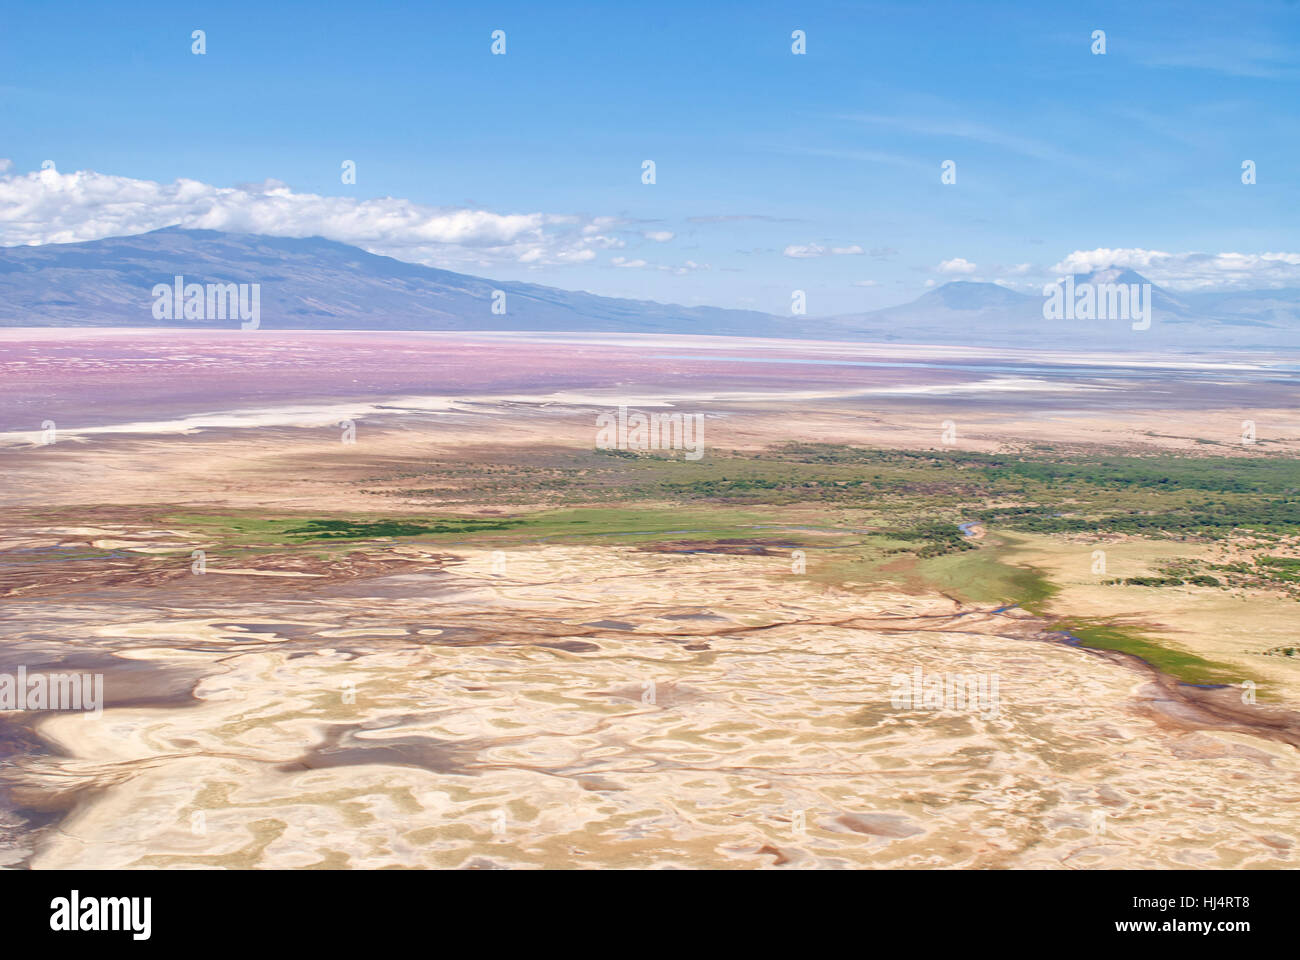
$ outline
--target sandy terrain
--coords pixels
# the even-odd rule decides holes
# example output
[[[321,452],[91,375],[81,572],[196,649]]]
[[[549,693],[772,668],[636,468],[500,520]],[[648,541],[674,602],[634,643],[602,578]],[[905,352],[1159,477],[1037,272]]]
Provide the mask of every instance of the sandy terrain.
[[[120,658],[204,670],[191,704],[122,705],[95,717],[47,715],[36,728],[61,754],[22,761],[20,801],[79,804],[40,841],[31,866],[799,866],[1284,866],[1294,862],[1291,817],[1300,757],[1292,745],[1206,726],[1186,716],[1140,673],[1087,652],[1033,639],[1037,626],[1028,617],[963,611],[943,599],[816,590],[784,573],[785,558],[653,554],[627,549],[555,548],[513,551],[495,576],[490,555],[470,552],[454,563],[431,557],[421,570],[283,595],[274,585],[203,581],[167,611],[90,600],[59,618],[61,635],[82,649],[113,650]],[[897,709],[891,680],[920,668],[926,676],[984,674],[998,677],[996,709]],[[45,606],[15,605],[7,627],[34,638],[51,628]]]
[[[1044,571],[1060,591],[1052,600],[1052,612],[1063,617],[1118,618],[1142,627],[1146,632],[1212,661],[1234,665],[1245,676],[1258,677],[1284,701],[1300,705],[1300,663],[1274,652],[1283,645],[1298,645],[1300,602],[1272,591],[1111,585],[1103,582],[1114,578],[1158,575],[1162,563],[1194,557],[1222,560],[1223,549],[1218,545],[1134,538],[1050,537],[1018,534],[1016,540],[1015,559]],[[1092,573],[1093,551],[1105,551],[1106,573]]]
[[[325,356],[320,341],[280,334],[257,342],[151,333],[148,340],[77,334],[0,338],[5,417],[0,438],[0,668],[103,672],[108,703],[101,716],[33,711],[6,714],[0,840],[5,862],[41,868],[80,866],[379,867],[636,866],[793,867],[1294,867],[1299,766],[1294,665],[1260,656],[1251,621],[1285,635],[1295,603],[1154,593],[1140,612],[1190,648],[1261,671],[1286,694],[1279,703],[1232,707],[1236,692],[1187,690],[1126,659],[1067,646],[1021,609],[993,611],[883,581],[839,587],[793,573],[789,551],[696,551],[651,550],[606,543],[517,544],[499,553],[480,544],[382,540],[341,551],[223,555],[204,531],[157,518],[238,510],[429,514],[430,497],[394,496],[437,459],[484,465],[491,456],[592,449],[595,414],[623,400],[704,413],[709,448],[754,449],[791,440],[935,448],[949,419],[963,449],[1020,449],[1033,442],[1077,449],[1175,450],[1259,457],[1300,452],[1295,386],[1262,364],[1207,358],[1118,369],[1060,358],[1061,371],[985,370],[999,358],[900,348],[862,349],[857,359],[904,366],[833,366],[833,345],[752,347],[783,362],[733,364],[736,344],[694,345],[692,360],[645,361],[688,349],[679,343],[574,342],[538,361],[538,343],[436,342],[442,372],[423,369],[431,340],[387,334]],[[1062,613],[1132,615],[1131,592],[1097,587],[1087,568],[1088,544],[1027,543],[1024,556],[1063,581]],[[897,704],[898,684],[919,669],[925,684],[957,673],[997,683],[996,704]],[[1112,570],[1147,570],[1155,560],[1136,546],[1115,545]],[[152,352],[171,358],[146,377],[123,380],[122,365]],[[57,443],[39,443],[44,411],[59,424]],[[1259,444],[1240,444],[1241,420],[1257,423]],[[204,575],[191,571],[192,551],[212,551]],[[459,505],[454,512],[494,517],[501,509]],[[345,443],[337,419],[354,420],[356,443]]]

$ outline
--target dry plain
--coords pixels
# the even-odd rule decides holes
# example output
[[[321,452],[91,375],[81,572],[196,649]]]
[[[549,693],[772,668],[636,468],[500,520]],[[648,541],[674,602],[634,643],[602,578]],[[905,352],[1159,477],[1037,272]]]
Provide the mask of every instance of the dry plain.
[[[215,335],[47,334],[1,338],[0,651],[5,667],[103,673],[103,714],[24,710],[5,714],[3,844],[8,864],[35,867],[1293,867],[1300,766],[1294,588],[1274,564],[1300,555],[1284,509],[1300,439],[1290,368],[1254,358],[1020,358],[926,348],[713,342],[715,338],[480,338],[274,334],[249,342]],[[593,450],[597,415],[620,406],[703,415],[707,455]],[[955,675],[985,679],[981,703],[897,702],[902,679],[942,682]],[[1201,528],[1194,519],[1233,510],[1248,520]],[[1171,465],[1171,483],[1147,482],[1144,464]],[[1127,645],[1086,634],[1097,623],[1123,632]],[[1092,495],[1091,464],[1117,478]],[[1206,481],[1205,463],[1246,481]],[[1256,424],[1257,442],[1241,444],[1242,422]],[[1191,526],[1156,522],[1186,512]]]

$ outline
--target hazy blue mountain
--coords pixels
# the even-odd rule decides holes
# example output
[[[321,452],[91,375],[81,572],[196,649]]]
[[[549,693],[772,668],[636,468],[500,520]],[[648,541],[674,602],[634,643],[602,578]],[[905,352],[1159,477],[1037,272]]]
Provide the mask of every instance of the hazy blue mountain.
[[[911,302],[866,313],[833,317],[828,321],[847,331],[857,329],[865,333],[877,333],[890,339],[905,340],[911,332],[937,332],[954,328],[954,323],[969,326],[973,332],[1006,324],[1021,325],[1030,317],[1041,317],[1041,298],[1027,296],[996,284],[965,281],[954,281],[929,291]]]
[[[1283,288],[1271,290],[1224,293],[1220,292],[1210,293],[1184,294],[1184,299],[1198,312],[1223,318],[1223,323],[1236,323],[1253,326],[1262,324],[1300,330],[1300,288]]]
[[[1225,347],[1300,348],[1300,291],[1282,290],[1189,295],[1170,292],[1134,271],[1110,268],[1073,276],[1075,290],[1086,284],[1115,283],[1150,287],[1151,321],[1150,329],[1133,330],[1134,318],[1046,319],[1043,294],[1026,295],[992,283],[957,281],[940,286],[909,303],[861,314],[837,316],[824,320],[822,335],[856,340],[1084,349],[1212,349]]]
[[[613,298],[519,282],[500,282],[399,261],[321,238],[300,239],[169,228],[140,235],[69,244],[0,248],[0,326],[153,326],[238,327],[238,321],[160,320],[154,318],[152,288],[182,274],[187,283],[260,283],[261,328],[661,332],[776,336],[792,334],[791,321],[752,311],[683,306]],[[505,291],[505,315],[491,312],[493,290]]]
[[[1244,347],[1300,348],[1300,289],[1178,294],[1151,284],[1152,326],[1135,332],[1129,320],[1044,319],[1042,294],[1027,295],[993,283],[958,281],[939,286],[911,302],[866,313],[828,317],[781,317],[757,312],[619,299],[519,282],[496,281],[394,260],[322,238],[299,239],[169,228],[140,235],[69,244],[0,248],[0,326],[153,326],[238,327],[238,320],[171,320],[154,318],[152,289],[180,274],[190,283],[260,283],[262,328],[569,331],[578,332],[675,333],[1044,348],[1157,350]],[[1111,282],[1142,285],[1151,282],[1136,272],[1112,268],[1074,277],[1075,284]],[[491,313],[493,290],[506,292],[506,314]]]

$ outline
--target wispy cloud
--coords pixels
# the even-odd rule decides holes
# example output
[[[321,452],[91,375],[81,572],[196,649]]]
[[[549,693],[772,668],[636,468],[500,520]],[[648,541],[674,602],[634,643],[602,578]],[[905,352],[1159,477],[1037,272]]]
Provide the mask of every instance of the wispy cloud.
[[[734,214],[699,216],[688,217],[686,221],[696,224],[710,224],[752,221],[759,221],[773,223],[792,223],[801,222],[796,218],[779,217],[760,214]]]
[[[926,165],[913,158],[880,150],[857,148],[794,146],[784,145],[772,148],[773,152],[802,156],[808,156],[894,166],[912,169],[922,169]]]
[[[1159,39],[1132,38],[1129,42],[1135,60],[1146,67],[1206,71],[1252,79],[1295,79],[1300,77],[1300,63],[1295,46],[1284,45],[1267,38],[1241,36],[1247,17],[1233,10],[1231,24],[1225,24],[1222,31],[1199,33],[1195,36],[1177,37],[1163,36]]]
[[[1060,162],[1073,161],[1071,155],[1057,145],[1033,138],[1007,133],[985,124],[958,117],[934,119],[918,115],[892,116],[868,114],[850,114],[841,118],[864,124],[895,128],[917,135],[970,140],[998,147],[1037,160]]]
[[[654,270],[679,275],[683,275],[699,271],[707,271],[713,269],[710,264],[687,260],[677,265],[653,263],[642,258],[627,258],[620,256],[610,258],[610,263],[617,268]]]
[[[827,256],[856,255],[862,255],[865,251],[861,246],[856,244],[841,246],[824,246],[820,244],[812,243],[813,244],[789,245],[783,251],[783,256],[799,259],[815,258]]]

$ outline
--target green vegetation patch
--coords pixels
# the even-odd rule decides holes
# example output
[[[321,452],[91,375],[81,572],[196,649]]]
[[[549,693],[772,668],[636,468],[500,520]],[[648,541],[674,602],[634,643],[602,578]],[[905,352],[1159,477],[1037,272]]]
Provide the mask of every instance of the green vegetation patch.
[[[1097,533],[1225,538],[1243,530],[1270,537],[1300,533],[1300,459],[1284,457],[1233,457],[1162,454],[1121,456],[1069,452],[1042,445],[1000,455],[948,450],[904,451],[831,444],[791,443],[772,446],[760,452],[712,450],[699,462],[618,451],[580,451],[543,447],[524,457],[487,452],[488,462],[432,461],[372,480],[388,483],[409,479],[417,482],[367,492],[375,496],[423,499],[447,505],[548,504],[555,508],[597,507],[617,503],[748,508],[855,509],[870,514],[872,525],[924,543],[921,549],[933,556],[967,549],[956,531],[939,526],[977,518],[1005,530],[1045,533]]]
[[[1288,557],[1270,556],[1257,557],[1256,562],[1258,569],[1253,571],[1267,581],[1283,583],[1300,583],[1300,559]]]
[[[1058,589],[1038,570],[1008,563],[1003,559],[1004,553],[1000,548],[987,547],[976,552],[950,555],[922,560],[917,565],[917,571],[922,580],[944,593],[968,603],[1000,606],[1014,603],[1032,613],[1041,613],[1044,604]]]
[[[1105,585],[1120,585],[1154,587],[1166,587],[1188,585],[1215,587],[1223,585],[1219,579],[1209,575],[1199,574],[1180,577],[1139,576],[1101,581]]]
[[[363,540],[441,534],[470,534],[484,531],[509,529],[523,522],[519,520],[480,520],[469,518],[426,523],[403,520],[377,520],[373,521],[324,519],[310,520],[302,526],[284,531],[284,536],[296,536],[306,540]]]
[[[503,543],[597,540],[609,542],[637,543],[676,539],[765,538],[794,546],[847,544],[855,535],[830,529],[824,534],[800,531],[797,524],[784,524],[773,513],[725,508],[683,508],[672,506],[622,508],[618,507],[548,511],[489,518],[458,516],[424,517],[348,517],[268,516],[238,513],[223,515],[172,515],[164,522],[192,529],[232,547],[271,548],[310,543],[351,542],[397,538],[417,538],[454,543],[464,542]]]
[[[1071,619],[1053,623],[1050,629],[1070,634],[1083,646],[1095,649],[1112,650],[1137,656],[1157,669],[1185,683],[1200,684],[1233,684],[1241,681],[1241,671],[1228,665],[1207,660],[1152,639],[1136,628],[1093,619]]]

